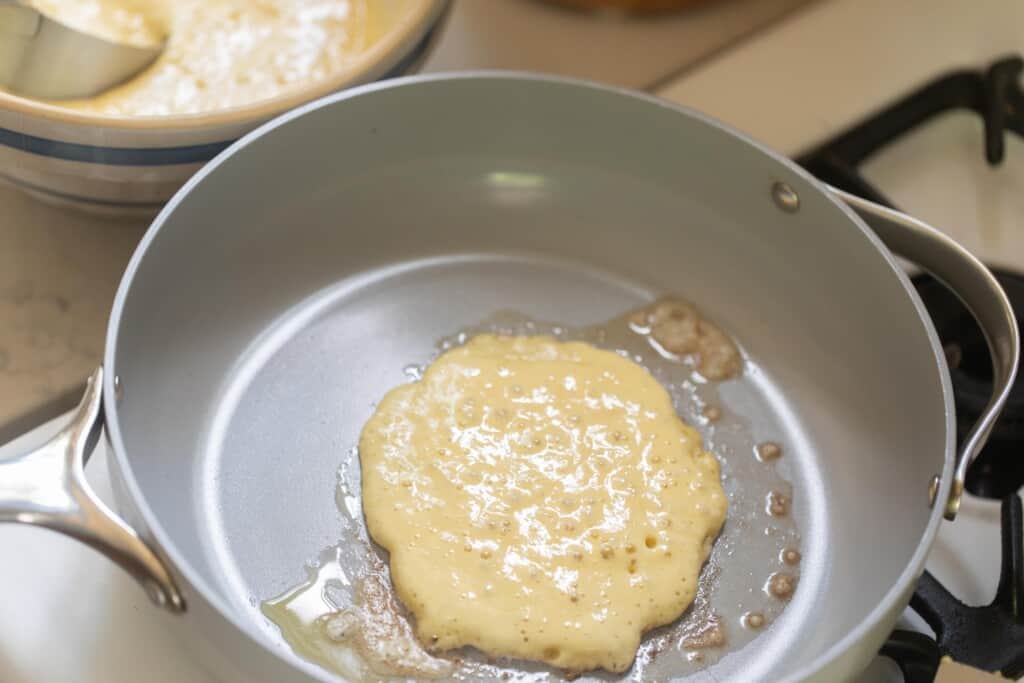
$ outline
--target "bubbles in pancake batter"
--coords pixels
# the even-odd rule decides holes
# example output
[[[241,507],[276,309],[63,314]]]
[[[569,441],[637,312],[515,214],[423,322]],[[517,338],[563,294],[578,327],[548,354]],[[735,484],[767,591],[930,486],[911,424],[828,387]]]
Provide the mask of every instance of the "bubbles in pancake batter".
[[[782,450],[780,446],[773,442],[764,442],[759,444],[755,448],[755,454],[757,458],[763,462],[768,462],[778,459],[782,454]]]
[[[776,572],[770,576],[766,584],[765,589],[771,596],[781,599],[788,599],[793,594],[797,582],[795,576],[782,572]]]
[[[761,629],[765,624],[765,618],[763,614],[759,612],[748,612],[740,619],[743,626],[749,629]]]
[[[789,512],[790,500],[788,496],[778,491],[771,491],[766,498],[766,511],[771,515],[775,517],[785,517]]]
[[[702,414],[708,422],[716,422],[722,418],[722,412],[719,407],[711,405],[712,406],[707,406],[703,409]]]
[[[727,640],[724,624],[720,616],[716,615],[712,615],[702,627],[692,633],[685,636],[680,643],[680,646],[685,649],[696,649],[719,648],[725,645]]]

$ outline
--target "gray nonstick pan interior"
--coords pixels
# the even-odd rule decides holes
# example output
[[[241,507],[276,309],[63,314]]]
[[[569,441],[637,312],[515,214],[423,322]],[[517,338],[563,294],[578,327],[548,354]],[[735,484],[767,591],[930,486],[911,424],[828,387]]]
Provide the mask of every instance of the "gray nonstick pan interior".
[[[430,360],[438,340],[508,310],[574,327],[599,323],[669,292],[693,301],[736,337],[752,364],[743,377],[713,390],[738,427],[715,432],[693,416],[714,449],[751,460],[749,439],[784,444],[777,470],[793,484],[793,514],[801,535],[800,586],[780,618],[751,642],[697,675],[723,680],[777,680],[812,661],[859,626],[899,580],[928,525],[927,481],[942,470],[948,439],[942,373],[930,331],[894,264],[848,215],[795,170],[706,122],[645,100],[563,83],[481,76],[367,89],[362,94],[299,114],[220,161],[164,212],[129,272],[132,284],[115,316],[109,364],[123,386],[116,417],[128,464],[174,560],[243,626],[269,642],[279,639],[257,605],[305,578],[304,565],[338,542],[344,519],[335,500],[337,472],[380,396],[407,378],[404,368]],[[752,523],[722,565],[714,603],[734,630],[737,607],[764,584],[763,565],[750,563],[765,527]],[[766,482],[747,466],[733,483],[736,500],[763,500]],[[770,187],[782,179],[802,197],[798,213],[783,212],[773,203]]]

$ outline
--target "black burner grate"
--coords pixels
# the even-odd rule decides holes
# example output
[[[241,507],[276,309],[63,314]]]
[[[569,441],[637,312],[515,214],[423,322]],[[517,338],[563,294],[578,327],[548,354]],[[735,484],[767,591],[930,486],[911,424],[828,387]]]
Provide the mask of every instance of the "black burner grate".
[[[991,605],[972,607],[960,602],[926,570],[919,582],[910,605],[935,630],[936,638],[909,631],[895,631],[880,652],[896,661],[907,683],[929,683],[934,680],[941,656],[948,654],[958,661],[1014,678],[1024,675],[1024,530],[1019,489],[1024,483],[1024,380],[1018,382],[987,446],[969,473],[967,487],[975,495],[1002,499],[1002,562],[998,592]],[[993,167],[1004,159],[1006,132],[1024,136],[1024,95],[1020,81],[1024,61],[1017,55],[999,60],[983,71],[959,71],[942,76],[797,159],[802,166],[827,183],[890,207],[893,203],[861,176],[857,167],[876,152],[922,124],[947,111],[964,109],[977,113],[984,121],[986,158]],[[958,299],[930,276],[919,276],[913,280],[936,326],[950,366],[958,417],[958,441],[962,439],[987,401],[991,385],[991,364],[982,333]],[[1010,296],[1019,319],[1024,321],[1024,275],[996,270],[997,277]]]
[[[927,274],[912,279],[930,315],[945,351],[951,377],[957,416],[958,446],[981,414],[990,398],[992,375],[991,360],[983,334],[965,306],[943,285]],[[971,493],[987,498],[1000,499],[1017,491],[1024,485],[1024,457],[1020,457],[1024,436],[1024,380],[1014,384],[1002,414],[992,431],[984,449],[969,471],[966,486]],[[1024,275],[993,268],[995,276],[1009,296],[1018,320],[1024,320]]]
[[[1024,136],[1024,94],[1019,83],[1024,61],[1020,56],[1012,56],[997,61],[984,71],[958,71],[942,76],[807,153],[797,158],[797,162],[817,177],[830,184],[881,204],[893,205],[886,197],[861,176],[857,166],[881,149],[917,127],[946,112],[957,110],[974,111],[984,122],[987,161],[994,166],[1000,164],[1005,154],[1005,132],[1012,132]]]

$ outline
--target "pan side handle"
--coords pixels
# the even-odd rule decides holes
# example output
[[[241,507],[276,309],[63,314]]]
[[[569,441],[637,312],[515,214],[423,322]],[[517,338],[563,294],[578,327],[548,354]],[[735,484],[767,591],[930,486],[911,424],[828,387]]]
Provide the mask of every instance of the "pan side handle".
[[[46,444],[27,454],[0,461],[0,523],[20,523],[48,528],[81,541],[102,553],[129,573],[143,588],[154,603],[172,612],[182,612],[185,608],[184,600],[166,566],[147,541],[121,519],[96,496],[84,476],[84,465],[95,446],[103,427],[102,390],[102,367],[90,377],[83,397],[70,423]]]
[[[949,495],[945,503],[944,515],[949,521],[956,517],[964,490],[967,470],[980,452],[1007,399],[1017,373],[1020,351],[1017,322],[1009,300],[993,275],[980,261],[955,241],[936,229],[916,219],[831,187],[830,191],[858,214],[887,246],[893,252],[919,265],[955,293],[975,318],[984,334],[991,356],[993,368],[993,391],[987,406],[961,446]],[[934,487],[930,493],[933,505],[937,491]]]

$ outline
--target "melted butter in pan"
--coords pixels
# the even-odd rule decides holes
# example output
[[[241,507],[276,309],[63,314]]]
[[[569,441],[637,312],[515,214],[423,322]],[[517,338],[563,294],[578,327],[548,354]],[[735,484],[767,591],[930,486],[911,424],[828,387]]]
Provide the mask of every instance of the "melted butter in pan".
[[[755,447],[758,442],[745,419],[729,410],[718,390],[718,382],[741,375],[747,363],[730,338],[704,333],[705,344],[724,337],[727,343],[720,349],[695,344],[686,329],[692,305],[671,298],[595,327],[572,329],[535,321],[516,313],[502,313],[439,343],[440,353],[463,346],[473,337],[485,334],[531,337],[546,334],[563,341],[584,340],[598,347],[610,349],[646,368],[668,390],[676,414],[688,416],[702,430],[708,446],[721,460],[721,481],[729,502],[729,519],[698,581],[695,601],[679,620],[651,632],[641,643],[632,668],[620,680],[661,680],[697,672],[757,637],[780,615],[788,600],[771,593],[768,579],[781,570],[795,583],[799,576],[800,538],[792,515],[773,516],[766,505],[773,492],[791,499],[793,490],[784,476],[775,470],[787,457],[764,461]],[[264,612],[300,654],[352,680],[379,680],[401,670],[400,677],[433,678],[438,667],[454,667],[450,677],[460,680],[561,680],[550,668],[521,659],[491,657],[469,647],[443,656],[426,654],[432,634],[420,645],[412,633],[413,621],[398,602],[391,599],[400,620],[383,619],[381,623],[395,626],[390,635],[379,629],[374,633],[385,640],[385,647],[363,651],[352,625],[359,627],[368,611],[362,580],[374,576],[377,586],[391,588],[386,553],[369,540],[361,508],[360,461],[354,448],[339,469],[339,507],[343,514],[342,542],[318,563],[319,571],[307,582],[277,599],[263,603]],[[374,652],[395,650],[412,652],[415,656],[391,663],[372,660]],[[406,373],[412,381],[422,380],[425,366],[407,366]],[[675,320],[654,335],[655,320]],[[610,674],[584,675],[585,680],[610,680]],[[706,366],[708,358],[716,358],[722,373]],[[334,639],[324,631],[333,616]],[[700,317],[705,331],[714,325]]]
[[[300,655],[323,664],[335,671],[365,680],[382,677],[399,678],[437,679],[451,676],[455,667],[453,662],[429,655],[415,638],[406,615],[396,602],[385,572],[377,570],[360,578],[353,585],[339,561],[327,561],[306,582],[276,599],[264,602],[262,612],[277,625],[286,639]],[[332,599],[332,584],[354,587],[356,604],[340,609]]]
[[[630,323],[634,330],[647,335],[650,343],[664,355],[674,358],[689,358],[695,363],[700,373],[708,379],[723,380],[737,377],[743,370],[743,358],[732,339],[719,327],[699,313],[692,304],[678,299],[666,298],[630,316]]]

